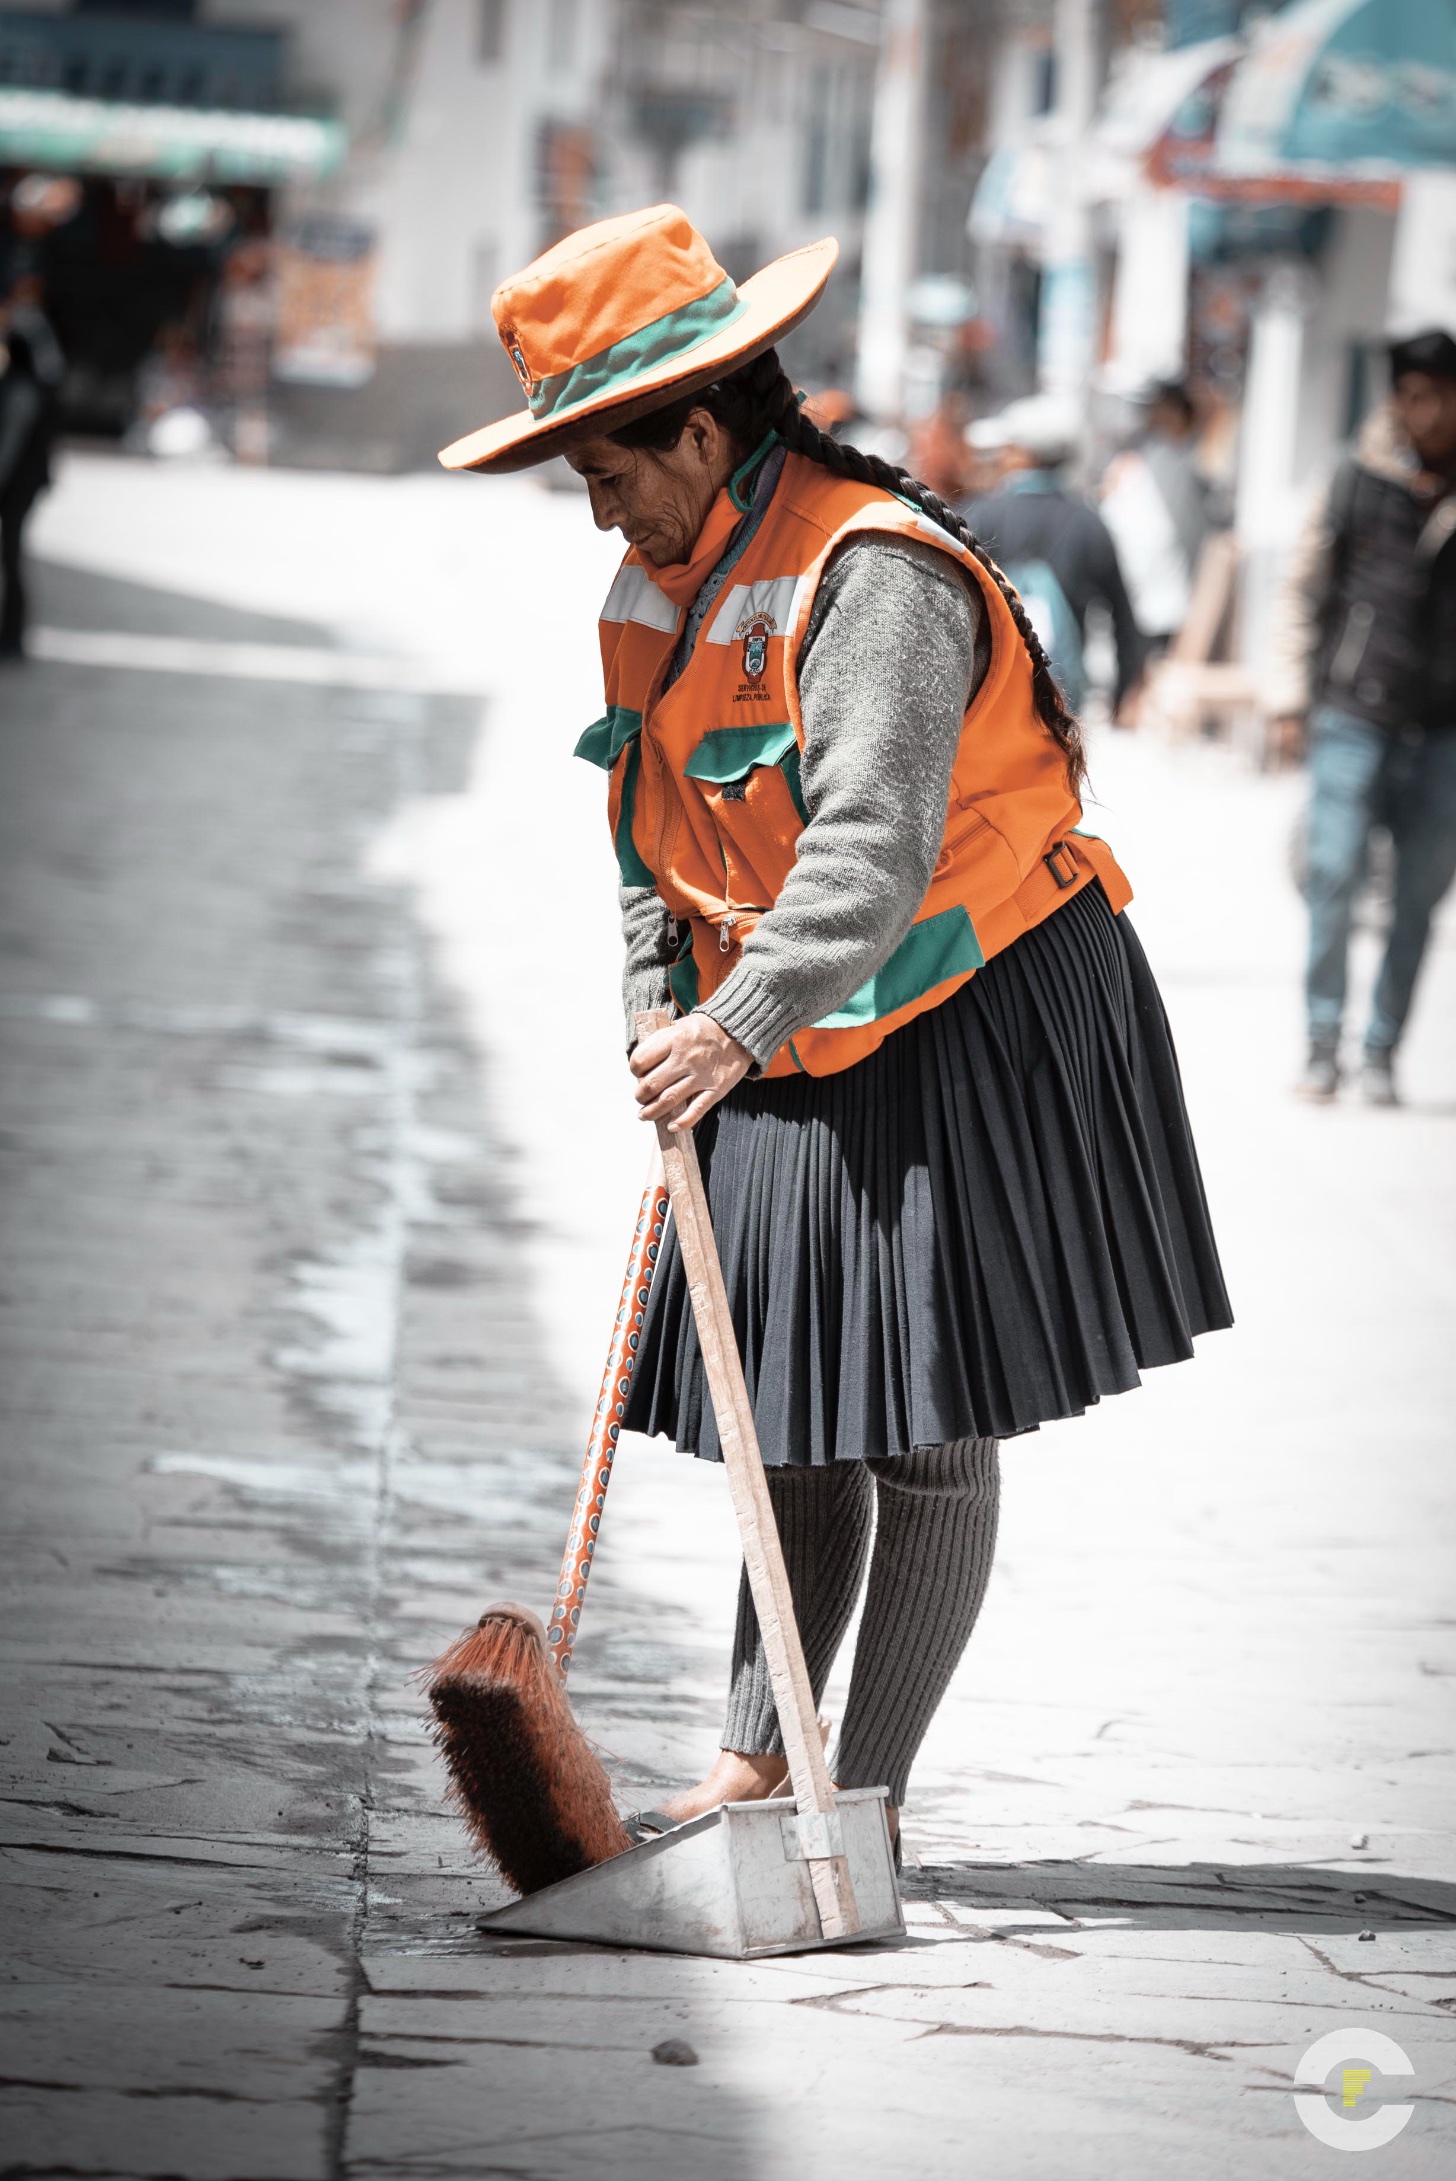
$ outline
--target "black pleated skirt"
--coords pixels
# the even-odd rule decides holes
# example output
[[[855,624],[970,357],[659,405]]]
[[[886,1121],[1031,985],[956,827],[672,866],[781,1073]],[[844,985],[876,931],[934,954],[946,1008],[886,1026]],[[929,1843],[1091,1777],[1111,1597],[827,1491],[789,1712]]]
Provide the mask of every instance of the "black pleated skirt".
[[[841,1074],[738,1085],[696,1133],[764,1460],[794,1466],[894,1454],[960,1437],[1012,1436],[1137,1385],[1140,1370],[1189,1358],[1194,1335],[1232,1322],[1165,1011],[1136,934],[1095,882],[1012,945],[943,1004],[897,1031],[869,1058]],[[625,1424],[713,1460],[721,1457],[680,1259],[670,1232],[654,1282]]]

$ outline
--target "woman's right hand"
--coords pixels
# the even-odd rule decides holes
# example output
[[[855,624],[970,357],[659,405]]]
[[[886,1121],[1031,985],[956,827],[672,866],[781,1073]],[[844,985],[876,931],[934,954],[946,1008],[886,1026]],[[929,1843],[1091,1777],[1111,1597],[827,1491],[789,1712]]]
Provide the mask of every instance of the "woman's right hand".
[[[644,1121],[666,1121],[675,1132],[693,1128],[753,1067],[753,1056],[710,1016],[697,1010],[638,1041],[628,1062],[639,1084],[635,1095]]]

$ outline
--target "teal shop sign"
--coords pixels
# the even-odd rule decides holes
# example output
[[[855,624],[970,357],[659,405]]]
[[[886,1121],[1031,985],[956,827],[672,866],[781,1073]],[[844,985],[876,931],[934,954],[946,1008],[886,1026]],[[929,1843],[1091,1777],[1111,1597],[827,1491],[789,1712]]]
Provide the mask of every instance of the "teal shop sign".
[[[327,175],[340,167],[348,144],[341,124],[315,116],[128,104],[8,86],[0,88],[0,164],[266,186]]]
[[[1225,174],[1249,175],[1308,165],[1399,169],[1456,163],[1456,0],[1297,0],[1260,27],[1247,57],[1234,72],[1225,97],[1217,134],[1216,167]]]

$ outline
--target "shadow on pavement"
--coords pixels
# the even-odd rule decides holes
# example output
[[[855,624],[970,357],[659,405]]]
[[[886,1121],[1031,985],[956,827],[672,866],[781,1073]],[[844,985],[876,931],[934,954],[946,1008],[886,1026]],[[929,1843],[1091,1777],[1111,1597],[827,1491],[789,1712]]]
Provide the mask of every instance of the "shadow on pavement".
[[[1240,1929],[1349,1931],[1414,1929],[1456,1924],[1456,1884],[1392,1875],[1275,1864],[1112,1865],[1049,1861],[1022,1865],[961,1864],[926,1866],[904,1872],[901,1887],[907,1899],[932,1899],[969,1909],[1050,1911],[1082,1920],[1113,1919],[1153,1928],[1184,1930]]]
[[[221,642],[238,641],[332,647],[335,639],[326,627],[292,617],[259,613],[129,579],[33,558],[27,567],[32,619],[38,624],[74,629],[187,638]]]

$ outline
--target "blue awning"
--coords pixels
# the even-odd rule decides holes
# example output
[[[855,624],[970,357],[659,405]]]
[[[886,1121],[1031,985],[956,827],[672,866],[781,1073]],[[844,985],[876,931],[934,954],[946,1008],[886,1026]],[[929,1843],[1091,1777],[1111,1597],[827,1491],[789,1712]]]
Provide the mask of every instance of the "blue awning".
[[[1231,176],[1268,174],[1290,168],[1352,168],[1391,172],[1431,165],[1456,165],[1456,0],[1297,0],[1258,28],[1248,55],[1233,72],[1221,109],[1214,161],[1216,170]]]

